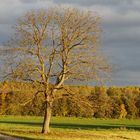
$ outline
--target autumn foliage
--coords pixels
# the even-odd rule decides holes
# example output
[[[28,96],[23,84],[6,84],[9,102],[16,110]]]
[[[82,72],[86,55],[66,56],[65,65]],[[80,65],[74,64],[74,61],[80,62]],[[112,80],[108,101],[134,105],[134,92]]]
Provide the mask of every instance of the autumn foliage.
[[[65,88],[60,90],[57,94],[57,96],[54,101],[53,109],[52,114],[54,116],[68,116],[85,117],[108,118],[139,118],[140,116],[140,88],[138,87],[101,87],[79,86],[65,86]],[[0,84],[0,114],[3,115],[32,115],[43,116],[44,114],[43,95],[38,93],[37,97],[33,98],[35,92],[41,88],[37,83],[31,84],[29,83],[5,82]]]

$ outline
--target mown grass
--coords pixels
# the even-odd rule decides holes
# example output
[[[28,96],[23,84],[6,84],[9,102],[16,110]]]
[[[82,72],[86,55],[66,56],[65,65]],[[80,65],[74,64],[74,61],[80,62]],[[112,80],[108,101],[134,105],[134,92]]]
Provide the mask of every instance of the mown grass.
[[[47,136],[40,133],[43,119],[42,117],[20,116],[0,116],[0,133],[3,134],[14,136],[21,137],[28,140],[140,140],[140,120],[130,120],[126,119],[126,120],[108,119],[104,119],[84,118],[75,118],[69,117],[71,118],[65,117],[53,117],[51,121],[51,133]]]

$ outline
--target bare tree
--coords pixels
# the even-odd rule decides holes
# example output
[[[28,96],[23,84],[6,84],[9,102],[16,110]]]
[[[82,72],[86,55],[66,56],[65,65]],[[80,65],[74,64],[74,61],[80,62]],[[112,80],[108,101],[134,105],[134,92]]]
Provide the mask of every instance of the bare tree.
[[[43,89],[37,93],[43,93],[44,97],[45,105],[45,113],[43,125],[42,132],[46,134],[50,132],[49,126],[50,122],[53,101],[56,96],[59,89],[63,88],[64,82],[72,82],[73,80],[83,82],[92,80],[100,80],[101,75],[103,78],[108,73],[109,67],[102,56],[99,52],[100,30],[100,17],[96,14],[92,12],[79,10],[74,8],[55,8],[57,7],[47,10],[40,10],[28,12],[28,13],[19,19],[15,27],[16,32],[14,37],[10,43],[9,51],[10,49],[10,54],[14,58],[8,62],[8,77],[17,80],[36,82],[40,84]]]

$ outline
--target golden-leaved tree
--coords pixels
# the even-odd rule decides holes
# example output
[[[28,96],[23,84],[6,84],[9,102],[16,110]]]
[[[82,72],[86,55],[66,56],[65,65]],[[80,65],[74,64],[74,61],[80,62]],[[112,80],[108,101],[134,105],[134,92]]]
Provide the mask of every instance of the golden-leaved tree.
[[[44,95],[44,99],[45,111],[44,120],[42,129],[42,133],[46,134],[50,132],[49,126],[50,122],[53,102],[56,96],[59,89],[63,88],[64,83],[69,83],[74,81],[79,82],[77,81],[83,82],[88,80],[91,81],[100,79],[100,76],[106,76],[109,70],[109,66],[104,60],[103,56],[99,52],[99,45],[101,28],[100,27],[100,17],[96,14],[92,12],[80,10],[75,8],[63,8],[55,7],[47,10],[42,9],[38,10],[31,11],[19,18],[15,27],[15,35],[9,44],[9,47],[5,50],[5,54],[10,54],[10,59],[8,59],[8,64],[7,73],[9,78],[14,79],[18,81],[24,81],[35,82],[41,85],[41,89],[35,95],[35,96],[40,93]]]

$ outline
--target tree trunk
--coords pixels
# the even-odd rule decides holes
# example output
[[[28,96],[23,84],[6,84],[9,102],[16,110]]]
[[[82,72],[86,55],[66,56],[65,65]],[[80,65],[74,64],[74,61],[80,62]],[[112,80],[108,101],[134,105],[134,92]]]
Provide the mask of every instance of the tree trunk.
[[[50,102],[46,101],[45,104],[45,112],[43,124],[42,131],[43,134],[46,134],[50,133],[50,123],[52,108],[52,102]]]

